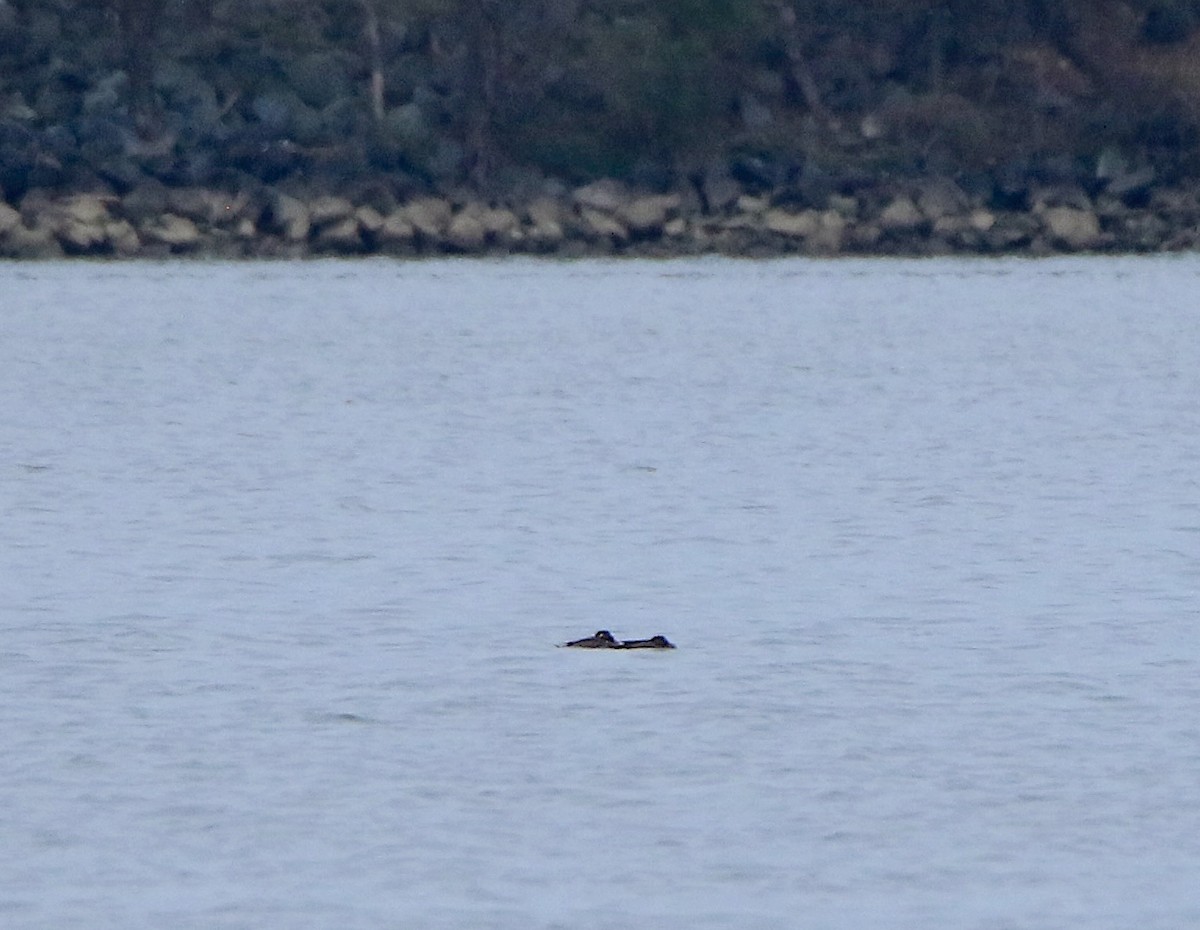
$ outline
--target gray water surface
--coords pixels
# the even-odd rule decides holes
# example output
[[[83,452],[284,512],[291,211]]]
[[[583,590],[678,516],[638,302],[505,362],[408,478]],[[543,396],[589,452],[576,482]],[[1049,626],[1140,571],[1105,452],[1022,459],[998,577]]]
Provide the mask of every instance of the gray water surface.
[[[345,262],[266,264],[0,265],[0,924],[7,928],[579,930],[828,928],[1176,930],[1200,925],[1200,258],[1025,261]],[[663,633],[680,645],[673,653],[556,650],[553,645],[603,627],[627,639]]]

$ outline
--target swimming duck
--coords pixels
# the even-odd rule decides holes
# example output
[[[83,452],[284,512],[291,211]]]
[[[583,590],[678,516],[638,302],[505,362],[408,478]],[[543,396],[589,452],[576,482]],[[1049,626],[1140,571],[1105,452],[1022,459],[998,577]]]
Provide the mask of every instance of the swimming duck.
[[[612,634],[606,630],[599,630],[593,636],[586,638],[568,642],[560,645],[567,647],[590,648],[620,648],[620,646]]]
[[[656,635],[648,639],[638,640],[623,641],[615,648],[628,649],[670,649],[677,648],[662,635]]]

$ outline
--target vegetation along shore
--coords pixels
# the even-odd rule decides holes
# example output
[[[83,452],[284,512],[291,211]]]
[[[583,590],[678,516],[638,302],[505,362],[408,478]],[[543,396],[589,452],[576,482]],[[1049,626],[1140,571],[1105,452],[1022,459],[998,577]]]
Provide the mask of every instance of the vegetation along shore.
[[[1200,1],[1189,0],[330,0],[0,0],[0,257],[254,256],[487,254],[656,255],[1031,254],[1191,250],[1200,243]]]

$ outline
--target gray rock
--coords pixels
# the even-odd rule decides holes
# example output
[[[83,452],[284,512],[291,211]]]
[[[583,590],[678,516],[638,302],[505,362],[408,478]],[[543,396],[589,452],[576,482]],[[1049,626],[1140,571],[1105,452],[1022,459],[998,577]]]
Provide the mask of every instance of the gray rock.
[[[331,133],[324,111],[319,111],[298,100],[291,111],[288,127],[292,141],[301,146],[317,146],[325,144],[332,140],[345,138],[345,134]]]
[[[1153,185],[1157,177],[1157,173],[1154,165],[1147,165],[1139,169],[1117,176],[1110,179],[1106,188],[1107,192],[1115,196],[1123,198],[1132,198],[1146,194]]]
[[[731,209],[743,192],[741,186],[725,171],[712,170],[706,173],[701,185],[704,200],[710,212],[720,213]]]
[[[1123,233],[1122,242],[1142,250],[1158,250],[1167,241],[1171,233],[1170,224],[1160,216],[1151,212],[1131,212],[1122,218],[1121,226]]]
[[[608,241],[614,244],[623,244],[629,241],[629,231],[623,224],[608,214],[597,209],[585,207],[580,210],[580,217],[582,221],[582,228],[586,235],[593,240]]]
[[[464,174],[466,163],[466,153],[462,145],[452,139],[446,138],[437,138],[433,146],[433,151],[424,162],[425,169],[436,179],[443,181],[451,181],[459,178]]]
[[[877,223],[868,221],[855,224],[848,229],[846,239],[849,244],[856,249],[863,251],[869,251],[877,247],[883,236],[883,232]]]
[[[872,113],[867,113],[862,118],[859,125],[859,133],[864,140],[873,141],[880,139],[888,132],[888,128],[887,124],[878,114]]]
[[[604,178],[576,189],[573,193],[573,200],[582,208],[609,213],[615,213],[627,203],[630,197],[627,187],[619,181],[609,178]]]
[[[996,224],[996,216],[989,210],[982,208],[977,208],[971,212],[968,218],[968,222],[971,228],[981,233],[986,233]]]
[[[55,225],[55,233],[64,250],[71,254],[89,254],[100,250],[109,243],[106,225],[92,225],[71,220],[66,220]]]
[[[688,233],[689,229],[687,220],[682,217],[676,217],[664,223],[663,230],[664,236],[671,238],[677,238],[685,236]]]
[[[360,133],[362,126],[362,113],[357,102],[352,97],[340,97],[318,112],[321,130],[324,139],[338,143],[355,138]],[[305,141],[297,136],[297,141]]]
[[[809,210],[796,213],[777,208],[768,210],[763,216],[762,221],[765,228],[771,232],[790,238],[804,239],[815,234],[820,227],[820,218],[816,211]]]
[[[19,89],[5,94],[0,101],[0,120],[30,121],[37,117],[37,112],[27,104],[23,94]]]
[[[947,216],[962,214],[969,206],[969,198],[955,182],[947,178],[938,178],[923,184],[917,198],[917,206],[927,219],[934,221]]]
[[[352,90],[347,61],[344,55],[334,50],[318,50],[305,55],[284,59],[283,66],[285,75],[292,88],[305,104],[318,109],[323,109],[338,99],[350,96]]]
[[[739,98],[738,104],[743,126],[751,132],[764,130],[774,124],[774,117],[770,108],[757,96],[749,91],[743,91]]]
[[[82,96],[82,108],[84,113],[111,113],[120,109],[128,92],[128,75],[123,71],[118,70],[99,78]]]
[[[321,226],[340,222],[352,216],[354,212],[354,206],[347,198],[329,195],[315,197],[308,205],[308,213],[310,222],[314,225]]]
[[[405,218],[423,237],[434,240],[440,239],[449,224],[452,212],[451,204],[440,198],[426,197],[412,201],[403,208]]]
[[[218,123],[222,110],[215,89],[196,68],[172,58],[164,58],[156,68],[153,78],[154,85],[165,105],[178,120],[177,127],[192,137],[208,132]]]
[[[403,210],[397,210],[384,217],[383,221],[375,233],[377,241],[382,245],[411,245],[415,236],[414,227]]]
[[[486,229],[478,217],[468,210],[464,210],[453,216],[446,229],[445,238],[448,243],[456,249],[461,251],[472,252],[480,250],[484,246],[487,236]]]
[[[1085,250],[1097,248],[1104,242],[1098,218],[1094,212],[1066,206],[1048,207],[1042,214],[1042,220],[1053,241],[1072,250]]]
[[[545,224],[553,224],[561,227],[564,220],[563,209],[559,201],[552,197],[539,197],[528,204],[525,212],[532,223],[536,225]]]
[[[860,203],[856,197],[849,195],[834,194],[829,196],[827,205],[831,209],[835,210],[841,215],[848,220],[856,219],[859,215],[860,211]]]
[[[758,213],[748,213],[740,212],[731,216],[719,218],[707,224],[707,228],[714,232],[718,231],[725,232],[740,230],[758,230],[762,224],[762,215]]]
[[[1045,185],[1036,189],[1030,197],[1033,212],[1040,213],[1046,208],[1060,206],[1065,206],[1080,210],[1090,211],[1093,207],[1092,201],[1088,195],[1079,185],[1071,183]]]
[[[323,226],[318,229],[314,238],[314,243],[317,248],[324,251],[333,251],[343,253],[353,253],[361,251],[363,247],[359,224],[355,216],[348,216]]]
[[[257,239],[260,235],[257,225],[250,217],[242,217],[235,222],[233,229],[234,236],[239,239],[247,241]]]
[[[739,213],[757,216],[762,214],[770,207],[770,198],[767,196],[754,196],[745,194],[738,197],[736,204],[737,209]]]
[[[100,251],[108,244],[106,227],[109,221],[108,202],[116,198],[81,193],[57,202],[27,203],[25,208],[35,215],[35,225],[50,228],[65,250],[73,254],[87,254]]]
[[[272,133],[281,134],[289,132],[292,126],[292,114],[303,104],[295,94],[286,89],[278,88],[262,92],[254,98],[250,105],[251,112],[265,130]]]
[[[901,195],[892,200],[878,216],[878,225],[884,232],[908,232],[918,229],[925,221],[925,217],[909,196]]]
[[[621,206],[618,211],[618,216],[633,234],[641,236],[660,234],[664,225],[671,214],[679,208],[681,198],[676,193],[663,195],[648,195],[637,197]]]
[[[383,75],[387,94],[394,99],[410,99],[430,81],[430,61],[424,56],[411,52],[388,55],[383,64]]]
[[[538,219],[534,218],[530,227],[525,232],[525,240],[531,248],[537,251],[552,251],[560,247],[565,240],[566,236],[562,223],[553,219]]]
[[[409,165],[425,165],[433,156],[436,149],[436,140],[423,111],[414,101],[387,111],[380,123],[373,142],[376,153]]]
[[[1111,145],[1105,147],[1098,156],[1095,177],[1102,181],[1110,181],[1128,173],[1128,162],[1119,149]]]
[[[141,249],[142,243],[134,226],[125,219],[115,219],[109,221],[105,226],[106,241],[116,255],[124,257],[135,256]]]
[[[169,190],[158,179],[145,179],[132,189],[121,199],[120,208],[122,214],[134,222],[140,224],[150,218],[167,212]]]
[[[0,238],[20,224],[21,220],[21,215],[17,210],[8,204],[0,201]]]
[[[991,251],[1008,251],[1015,248],[1026,246],[1032,243],[1040,225],[1034,218],[1024,213],[1007,213],[996,216],[995,222],[985,234],[985,241]]]
[[[185,217],[195,222],[214,225],[227,220],[227,215],[231,207],[231,198],[224,193],[201,187],[170,188],[167,192],[166,211]]]
[[[430,135],[430,128],[422,108],[414,101],[389,109],[384,116],[383,127],[396,141],[406,145],[420,145],[426,143]]]
[[[110,158],[123,158],[131,153],[131,141],[133,137],[122,119],[96,115],[91,115],[77,120],[76,127],[78,138],[79,154],[93,163],[100,162]]]
[[[844,245],[848,223],[846,219],[838,210],[829,209],[819,213],[819,226],[815,233],[810,236],[808,241],[815,251],[831,255],[840,253]]]
[[[1156,189],[1151,193],[1150,208],[1159,214],[1184,219],[1185,223],[1188,219],[1200,216],[1200,199],[1195,191],[1187,191],[1161,187]]]
[[[115,198],[108,196],[89,194],[80,194],[68,198],[57,205],[56,213],[64,219],[85,225],[96,226],[101,226],[110,219],[108,206]]]
[[[168,246],[173,251],[182,251],[194,248],[200,244],[201,234],[195,223],[188,219],[175,214],[167,213],[148,224],[141,230],[142,236],[147,242],[157,243]]]
[[[478,211],[478,219],[490,239],[502,242],[509,242],[520,239],[520,223],[516,215],[510,210],[503,208],[485,208]]]
[[[841,252],[848,223],[838,211],[831,209],[823,211],[807,210],[796,212],[773,208],[762,215],[762,226],[770,232],[790,239],[801,240],[814,251],[829,254]]]
[[[363,232],[374,236],[384,224],[384,218],[382,214],[372,206],[363,206],[356,209],[353,214],[360,228]]]
[[[113,156],[93,163],[96,172],[108,182],[113,184],[120,189],[131,190],[146,180],[146,176],[138,162],[123,156]]]
[[[62,257],[63,250],[53,230],[47,226],[41,225],[29,226],[20,223],[7,232],[0,240],[0,254],[15,258],[32,259],[48,259]]]
[[[299,199],[277,191],[271,206],[271,213],[275,226],[288,242],[300,242],[307,239],[311,230],[311,223],[307,206]]]

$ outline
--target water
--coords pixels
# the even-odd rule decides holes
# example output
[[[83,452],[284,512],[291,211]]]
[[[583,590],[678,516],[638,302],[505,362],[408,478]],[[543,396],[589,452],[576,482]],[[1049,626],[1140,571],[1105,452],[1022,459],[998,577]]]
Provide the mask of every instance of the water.
[[[59,264],[0,266],[0,631],[0,922],[7,928],[419,928],[525,930],[624,928],[1184,928],[1200,922],[1200,480],[1200,334],[1195,308],[1200,259],[1046,261],[549,263]],[[605,627],[628,639],[662,632],[680,645],[671,653],[555,650],[552,644]]]

